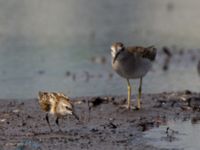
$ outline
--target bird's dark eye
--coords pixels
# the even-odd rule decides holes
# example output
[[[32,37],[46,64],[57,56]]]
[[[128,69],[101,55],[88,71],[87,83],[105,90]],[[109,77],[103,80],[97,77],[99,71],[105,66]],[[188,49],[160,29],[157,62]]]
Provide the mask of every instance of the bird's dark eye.
[[[121,42],[117,42],[116,45],[120,47],[124,47],[122,43]]]

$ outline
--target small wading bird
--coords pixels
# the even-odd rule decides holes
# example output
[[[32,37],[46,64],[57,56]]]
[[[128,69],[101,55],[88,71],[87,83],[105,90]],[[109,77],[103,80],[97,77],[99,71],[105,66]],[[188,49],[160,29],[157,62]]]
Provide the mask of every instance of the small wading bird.
[[[111,48],[112,62],[112,67],[119,75],[127,80],[128,86],[128,91],[127,108],[130,109],[131,88],[131,86],[129,80],[131,79],[135,79],[139,78],[140,79],[140,83],[138,91],[137,108],[140,109],[140,102],[142,90],[142,79],[147,73],[150,69],[152,65],[152,61],[154,61],[156,56],[156,50],[153,46],[145,48],[146,47],[125,47],[121,42],[117,42],[117,43],[112,44]]]
[[[43,92],[39,91],[38,96],[39,94],[39,104],[42,110],[46,112],[46,120],[51,131],[52,131],[52,129],[50,125],[48,114],[52,114],[52,115],[56,116],[56,120],[55,121],[57,125],[58,126],[60,131],[61,131],[59,124],[59,118],[61,118],[67,115],[71,115],[75,116],[76,119],[79,120],[79,117],[75,114],[74,107],[72,103],[69,98],[64,95],[65,94],[54,92]]]

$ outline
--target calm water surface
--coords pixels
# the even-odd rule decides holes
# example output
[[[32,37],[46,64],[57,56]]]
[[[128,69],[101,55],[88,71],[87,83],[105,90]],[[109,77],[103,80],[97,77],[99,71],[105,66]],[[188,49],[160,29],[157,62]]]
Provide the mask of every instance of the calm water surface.
[[[95,1],[83,0],[70,0],[64,1],[60,0],[56,1],[52,0],[34,0],[26,1],[20,0],[16,1],[8,0],[0,0],[0,85],[0,98],[29,98],[36,97],[39,90],[61,91],[72,97],[79,96],[116,95],[126,95],[126,82],[115,74],[111,69],[110,60],[110,52],[109,47],[113,41],[122,41],[129,45],[154,45],[159,48],[164,45],[175,45],[186,48],[196,48],[200,47],[199,41],[200,37],[200,20],[198,18],[200,14],[199,6],[200,2],[196,0],[187,1],[177,0],[172,1],[168,0],[163,1],[157,0],[135,0],[131,1],[127,0],[122,1],[110,0]],[[190,89],[198,92],[200,88],[200,80],[197,74],[196,67],[197,59],[192,62],[187,58],[180,63],[174,62],[169,71],[165,74],[161,69],[162,59],[158,58],[152,70],[144,79],[144,93],[152,93],[165,91]],[[138,81],[133,81],[133,90],[138,89]]]

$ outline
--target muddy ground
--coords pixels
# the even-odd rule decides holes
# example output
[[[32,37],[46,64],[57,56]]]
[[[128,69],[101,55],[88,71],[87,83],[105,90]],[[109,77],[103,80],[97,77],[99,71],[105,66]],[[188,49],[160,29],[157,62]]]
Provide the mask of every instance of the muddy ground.
[[[154,94],[147,94],[142,96],[142,110],[133,110],[129,111],[121,107],[126,101],[125,96],[117,97],[111,97],[107,96],[103,97],[86,97],[74,98],[75,108],[77,113],[81,119],[80,123],[72,116],[64,118],[60,121],[62,132],[59,131],[54,121],[56,119],[51,116],[50,119],[53,130],[53,132],[50,131],[45,119],[45,113],[41,111],[37,102],[37,99],[23,100],[0,100],[0,150],[41,150],[46,149],[51,150],[72,149],[76,150],[81,149],[105,149],[103,150],[112,149],[132,149],[137,150],[146,149],[156,150],[157,148],[147,144],[146,139],[142,136],[146,131],[154,127],[158,127],[160,125],[166,124],[168,120],[175,119],[179,119],[186,120],[191,119],[195,124],[200,118],[200,94],[187,91],[177,92]],[[88,103],[91,109],[89,114]],[[136,103],[134,96],[132,102]]]

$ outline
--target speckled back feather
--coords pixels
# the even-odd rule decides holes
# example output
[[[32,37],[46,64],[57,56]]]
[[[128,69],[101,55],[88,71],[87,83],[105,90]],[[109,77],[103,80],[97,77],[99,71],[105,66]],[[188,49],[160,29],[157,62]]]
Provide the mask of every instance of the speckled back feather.
[[[56,98],[58,100],[58,104],[56,105],[56,109],[60,110],[62,107],[63,106],[64,106],[68,113],[71,114],[72,114],[74,110],[73,111],[73,107],[72,103],[71,103],[69,98],[63,94],[61,93],[56,93],[54,92],[53,94]],[[57,113],[57,110],[56,111]]]
[[[39,91],[39,104],[42,110],[46,112],[50,111],[51,108],[51,104],[49,100],[50,98],[50,96],[48,92],[43,92]]]
[[[148,48],[142,47],[137,46],[135,47],[128,47],[125,49],[129,51],[127,52],[133,53],[131,54],[139,55],[144,58],[146,58],[152,61],[156,60],[155,59],[157,50],[156,49],[154,46],[146,47]]]
[[[54,114],[58,116],[63,116],[69,114],[73,114],[74,112],[73,106],[68,97],[61,93],[55,92],[41,92],[40,90],[39,95],[39,103],[42,110],[46,112],[51,112],[49,113]]]

